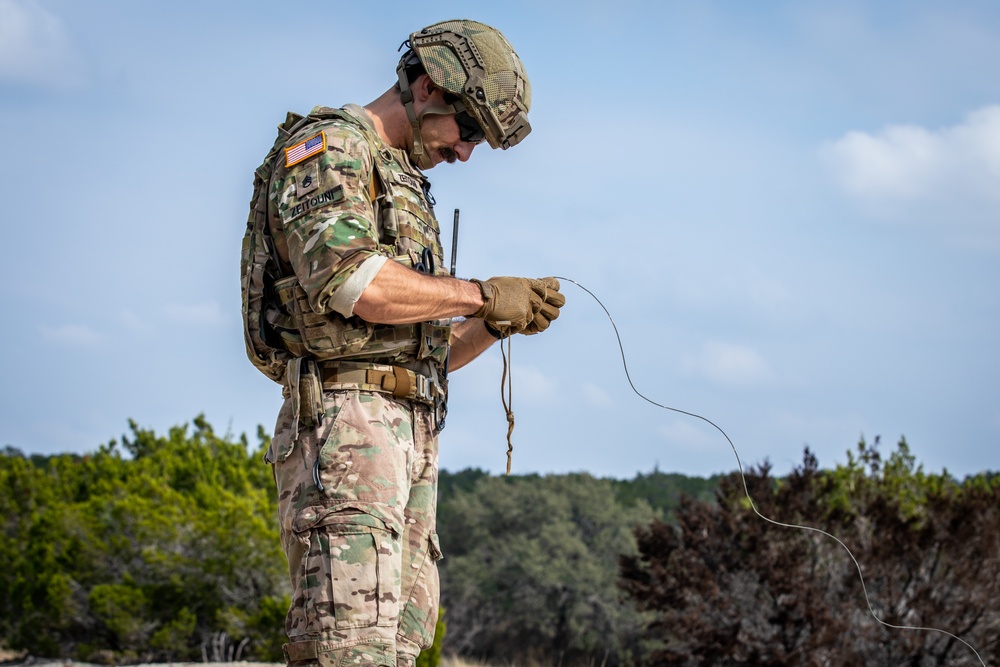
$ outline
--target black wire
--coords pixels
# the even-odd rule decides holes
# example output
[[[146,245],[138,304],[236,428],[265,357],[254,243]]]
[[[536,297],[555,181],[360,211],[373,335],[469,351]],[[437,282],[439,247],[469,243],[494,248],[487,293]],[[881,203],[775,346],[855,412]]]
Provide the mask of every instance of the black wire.
[[[983,667],[987,667],[979,653],[970,643],[947,631],[931,627],[897,625],[886,622],[879,618],[874,609],[867,588],[860,563],[845,543],[835,536],[819,528],[782,522],[771,519],[760,512],[750,494],[744,469],[736,447],[726,432],[718,425],[701,415],[659,403],[642,394],[635,386],[631,378],[621,337],[615,321],[606,307],[596,295],[578,282],[568,278],[556,276],[557,280],[570,282],[591,296],[604,311],[613,328],[618,344],[626,378],[633,392],[642,399],[659,408],[692,417],[709,424],[721,433],[728,443],[737,461],[746,497],[755,513],[762,519],[777,526],[819,533],[835,541],[844,549],[855,564],[870,614],[879,623],[892,629],[937,632],[957,640],[969,648],[976,656]]]

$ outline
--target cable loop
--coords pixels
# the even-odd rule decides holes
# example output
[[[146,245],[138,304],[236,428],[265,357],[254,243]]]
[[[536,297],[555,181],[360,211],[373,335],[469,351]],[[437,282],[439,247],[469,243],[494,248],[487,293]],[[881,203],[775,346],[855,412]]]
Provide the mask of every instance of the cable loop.
[[[515,425],[515,418],[512,409],[512,389],[511,342],[513,335],[508,334],[505,339],[501,339],[500,344],[501,355],[503,360],[503,368],[501,380],[501,399],[506,415],[508,426],[506,438],[508,446],[507,450],[506,475],[509,476],[511,472],[513,446],[512,441],[512,435]],[[506,353],[504,349],[505,341],[507,345]]]

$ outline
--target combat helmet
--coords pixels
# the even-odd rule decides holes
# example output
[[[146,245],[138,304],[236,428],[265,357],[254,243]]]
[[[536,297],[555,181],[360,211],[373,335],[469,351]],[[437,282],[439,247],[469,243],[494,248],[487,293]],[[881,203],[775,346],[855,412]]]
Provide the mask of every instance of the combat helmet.
[[[531,129],[527,117],[531,99],[531,88],[523,65],[507,39],[497,29],[472,20],[449,20],[432,25],[410,35],[407,44],[410,48],[402,57],[397,68],[402,98],[413,130],[414,146],[411,155],[418,167],[427,168],[432,164],[422,145],[420,126],[423,115],[430,113],[445,114],[466,111],[474,117],[484,131],[485,139],[492,148],[506,149],[522,141]],[[415,114],[412,95],[405,71],[418,61],[434,83],[458,99],[449,105],[424,110],[419,119]]]

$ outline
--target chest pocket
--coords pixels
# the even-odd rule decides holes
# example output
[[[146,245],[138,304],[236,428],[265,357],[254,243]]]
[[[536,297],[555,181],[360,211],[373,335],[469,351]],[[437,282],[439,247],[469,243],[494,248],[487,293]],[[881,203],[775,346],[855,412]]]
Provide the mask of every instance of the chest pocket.
[[[440,240],[440,230],[429,199],[429,186],[424,178],[402,170],[401,166],[388,151],[381,151],[376,165],[382,190],[378,198],[381,204],[379,213],[382,242],[391,249],[397,261],[439,275],[445,275],[443,249]],[[429,252],[433,267],[428,266],[428,254],[425,250]]]
[[[376,160],[376,169],[382,189],[378,199],[380,234],[385,249],[398,262],[434,275],[447,275],[439,226],[434,214],[427,182],[423,177],[404,170],[402,166],[388,150],[382,149]],[[446,363],[450,333],[450,320],[435,320],[419,324],[417,360],[433,359],[441,369]]]

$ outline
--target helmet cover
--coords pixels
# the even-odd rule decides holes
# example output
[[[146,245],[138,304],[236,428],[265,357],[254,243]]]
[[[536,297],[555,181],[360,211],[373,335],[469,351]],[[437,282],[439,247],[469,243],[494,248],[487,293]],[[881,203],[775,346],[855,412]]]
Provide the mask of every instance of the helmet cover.
[[[522,63],[510,44],[498,30],[484,24],[469,20],[451,20],[432,25],[410,35],[409,43],[430,78],[436,85],[460,98],[466,110],[475,117],[484,130],[486,139],[492,148],[506,149],[520,142],[531,130],[527,117],[531,100],[531,87]],[[404,54],[400,68],[408,58]]]

